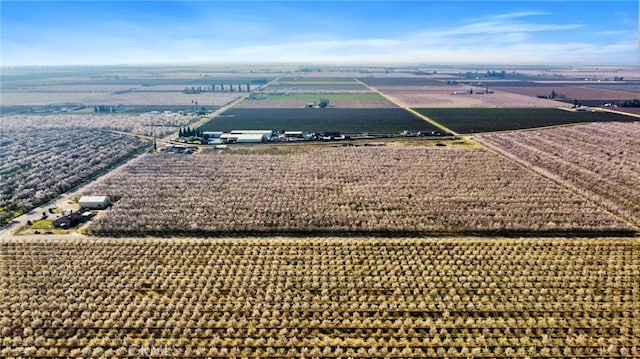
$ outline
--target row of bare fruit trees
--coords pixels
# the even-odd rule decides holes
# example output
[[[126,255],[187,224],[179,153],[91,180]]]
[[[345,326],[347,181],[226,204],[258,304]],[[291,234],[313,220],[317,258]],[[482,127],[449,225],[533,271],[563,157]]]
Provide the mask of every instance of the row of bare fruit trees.
[[[135,152],[149,146],[149,143],[135,137],[95,130],[59,129],[35,129],[30,127],[20,130],[3,129],[0,141],[0,224],[4,223],[18,213],[25,212],[36,206],[45,202],[81,183],[88,178],[108,168],[118,161],[126,158]]]
[[[274,357],[560,357],[639,357],[640,338],[640,289],[640,260],[638,243],[631,240],[482,240],[420,239],[374,240],[352,239],[312,239],[226,240],[172,239],[120,240],[6,240],[0,243],[0,260],[3,264],[0,292],[0,357],[71,356],[75,357],[146,356],[142,351],[153,351],[155,356]]]
[[[158,137],[166,136],[172,133],[177,133],[180,127],[186,127],[189,123],[193,121],[193,116],[176,113],[143,113],[141,114],[60,114],[38,115],[12,115],[3,117],[3,128],[18,130],[24,129],[27,125],[34,128],[41,129],[55,129],[66,128],[92,130],[96,129],[129,132],[135,134]]]
[[[498,233],[516,234],[541,233],[625,233],[631,229],[623,222],[590,202],[531,172],[486,150],[476,148],[432,147],[364,147],[317,148],[302,153],[286,153],[278,155],[249,153],[205,154],[187,157],[168,154],[149,155],[128,166],[120,173],[90,188],[85,192],[106,194],[119,199],[112,209],[97,218],[91,227],[93,233],[101,235],[152,235],[181,234],[194,235],[300,233],[405,234]]]
[[[637,226],[640,226],[640,122],[607,122],[548,129],[493,134],[480,136],[480,140],[485,144],[560,182],[565,186],[599,203]]]

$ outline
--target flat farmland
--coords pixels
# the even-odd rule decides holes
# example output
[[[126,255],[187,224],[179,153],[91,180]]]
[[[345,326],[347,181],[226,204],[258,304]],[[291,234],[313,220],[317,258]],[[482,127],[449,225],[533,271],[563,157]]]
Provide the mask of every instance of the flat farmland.
[[[375,77],[358,77],[358,80],[370,86],[378,88],[399,87],[436,87],[441,86],[448,87],[446,81],[436,79],[421,77]]]
[[[619,107],[614,109],[617,112],[624,113],[632,115],[635,115],[636,117],[640,116],[640,108],[632,107]]]
[[[636,226],[640,226],[640,122],[612,123],[597,123],[528,131],[488,134],[479,136],[481,142],[504,153],[543,173],[579,193],[598,202]]]
[[[545,108],[567,106],[565,103],[518,94],[495,90],[492,89],[490,94],[478,94],[486,88],[473,87],[475,94],[469,94],[470,87],[462,88],[458,87],[449,91],[417,91],[395,90],[397,92],[389,92],[391,96],[397,99],[409,107],[450,108],[468,108],[472,107],[481,109],[486,108]],[[455,91],[462,91],[464,94],[454,94]]]
[[[407,358],[481,357],[486,358],[557,358],[561,357],[640,358],[639,310],[640,246],[637,240],[592,240],[417,239],[308,239],[232,240],[172,239],[0,240],[0,259],[4,269],[0,274],[0,336],[2,357],[207,357],[298,358],[302,357]]]
[[[498,86],[501,91],[535,97],[539,95],[542,96],[547,96],[554,91],[557,93],[558,98],[564,99],[570,101],[576,99],[580,101],[589,100],[601,100],[606,102],[616,100],[628,100],[640,97],[640,93],[633,91],[618,90],[615,89],[610,86],[599,86],[594,84],[588,85],[576,85],[560,83],[561,84],[550,84],[542,83],[537,86]]]
[[[92,222],[89,231],[100,236],[158,236],[293,235],[352,235],[403,236],[472,234],[534,236],[565,235],[625,235],[635,233],[632,228],[592,203],[489,151],[474,146],[340,147],[324,148],[305,147],[296,152],[271,152],[270,147],[262,146],[263,152],[233,152],[200,154],[186,157],[167,154],[148,155],[136,160],[117,174],[88,188],[85,193],[104,193],[119,201]]]
[[[210,92],[195,94],[186,94],[181,91],[151,91],[147,89],[142,91],[132,90],[122,90],[126,92],[113,92],[79,91],[73,86],[71,92],[59,91],[52,92],[46,91],[22,91],[16,92],[2,91],[2,106],[39,106],[72,104],[88,106],[103,105],[114,106],[118,105],[131,106],[163,105],[170,106],[189,106],[193,101],[197,101],[199,106],[222,106],[238,98],[242,94],[236,92],[228,93]]]
[[[319,103],[320,99],[326,99],[330,101],[329,107],[346,108],[392,108],[396,107],[395,105],[377,93],[367,92],[361,93],[320,93],[322,94],[310,93],[276,94],[261,94],[245,100],[238,104],[235,108],[302,108],[311,103]]]
[[[237,92],[203,92],[195,94],[182,93],[185,88],[208,88],[216,86],[242,85],[245,90],[248,83],[254,90],[277,76],[278,72],[267,72],[240,67],[236,68],[193,67],[189,68],[171,67],[164,68],[154,67],[104,66],[95,68],[75,67],[60,68],[56,71],[33,68],[26,69],[8,68],[0,76],[0,86],[2,93],[2,106],[39,106],[73,104],[89,106],[100,105],[148,106],[153,105],[190,105],[194,101],[203,106],[222,106],[232,101],[242,94]]]
[[[497,90],[491,87],[491,83],[486,83],[492,93],[486,93],[486,87],[463,84],[449,84],[444,80],[439,80],[427,78],[359,78],[363,82],[392,97],[409,107],[450,108],[467,108],[472,107],[476,108],[533,107],[554,107],[563,106],[563,103],[520,94]]]
[[[265,92],[270,93],[318,93],[329,92],[327,93],[344,92],[359,92],[368,91],[366,88],[352,78],[340,77],[305,77],[299,76],[297,77],[284,77],[265,88]]]
[[[400,133],[404,130],[417,131],[434,131],[439,130],[407,111],[399,108],[374,108],[370,109],[346,108],[273,108],[266,109],[242,108],[234,108],[227,111],[200,127],[202,131],[221,131],[261,129],[282,130],[280,129],[312,132],[339,131],[346,133],[395,134]]]
[[[7,115],[2,117],[2,128],[18,131],[25,128],[45,130],[50,129],[83,129],[88,131],[97,130],[104,130],[128,132],[132,134],[160,137],[177,132],[180,127],[185,127],[194,121],[194,117],[177,113],[166,113],[118,114],[97,114],[93,113],[81,114],[62,113],[60,114],[43,114]]]
[[[634,118],[620,114],[605,112],[576,112],[552,108],[536,108],[532,109],[518,108],[488,108],[484,109],[472,108],[417,108],[416,111],[434,120],[459,133],[470,133],[500,131],[541,127],[586,122],[613,122],[618,121],[623,122],[636,121]]]

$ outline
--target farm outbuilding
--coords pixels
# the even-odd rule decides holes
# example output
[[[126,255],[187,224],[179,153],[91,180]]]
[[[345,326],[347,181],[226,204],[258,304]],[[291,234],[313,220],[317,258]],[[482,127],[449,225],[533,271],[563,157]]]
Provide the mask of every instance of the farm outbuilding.
[[[210,138],[208,139],[215,138],[220,138],[223,133],[224,132],[218,131],[206,131],[202,132],[203,136]]]
[[[94,209],[105,209],[111,204],[109,196],[81,196],[78,202],[81,208]]]
[[[273,136],[273,131],[271,130],[232,130],[229,134],[236,135],[248,136],[247,138],[254,136],[260,135],[264,135],[266,139],[266,141],[270,141]]]
[[[243,134],[232,134],[226,133],[221,136],[222,143],[260,143],[269,141],[270,137],[266,134],[255,133]]]

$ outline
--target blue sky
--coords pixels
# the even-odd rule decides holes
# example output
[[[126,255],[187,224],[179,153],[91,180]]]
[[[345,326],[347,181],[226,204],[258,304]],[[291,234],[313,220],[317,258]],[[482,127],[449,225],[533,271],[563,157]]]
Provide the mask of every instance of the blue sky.
[[[538,64],[565,65],[638,65],[639,8],[637,0],[613,1],[369,1],[257,1],[218,2],[214,1],[117,1],[19,2],[1,0],[0,4],[1,28],[1,65],[81,65],[193,63],[276,63],[314,64],[318,63],[353,64],[496,64],[515,65]]]

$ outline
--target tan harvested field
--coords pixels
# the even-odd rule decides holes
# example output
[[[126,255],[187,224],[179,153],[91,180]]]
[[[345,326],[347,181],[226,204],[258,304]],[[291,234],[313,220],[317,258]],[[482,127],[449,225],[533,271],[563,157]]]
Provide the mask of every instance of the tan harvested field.
[[[168,135],[178,131],[179,127],[185,127],[196,119],[191,115],[182,115],[178,113],[168,113],[153,114],[149,113],[137,114],[75,114],[63,113],[65,114],[29,115],[11,115],[2,117],[2,129],[8,129],[19,130],[24,128],[41,129],[90,129],[110,130],[128,132],[134,134],[159,137]]]
[[[416,92],[404,93],[399,91],[390,95],[410,107],[449,108],[543,108],[569,107],[566,103],[551,100],[494,90],[492,94],[476,94],[485,90],[482,88],[473,87],[475,94],[464,94],[454,95],[453,91],[449,92],[414,93]],[[456,91],[468,91],[468,88],[462,89]]]
[[[179,156],[168,154],[147,155],[130,164],[119,174],[88,188],[85,192],[107,194],[118,200],[111,209],[98,216],[88,228],[92,233],[102,235],[173,235],[218,236],[228,234],[247,235],[300,234],[407,235],[479,233],[486,234],[533,235],[629,233],[631,228],[599,207],[491,152],[474,146],[446,147],[367,147],[305,148],[299,152],[283,151],[266,146],[261,152],[234,152]]]
[[[553,76],[559,76],[568,79],[582,80],[586,79],[603,80],[611,80],[615,77],[624,77],[625,80],[640,80],[640,68],[636,67],[622,67],[618,68],[614,67],[606,68],[608,67],[600,67],[596,68],[590,68],[554,69],[541,71],[541,70],[522,71],[522,73],[534,75]]]
[[[429,77],[427,78],[398,78],[395,84],[392,77],[388,83],[383,82],[384,78],[376,79],[379,84],[366,78],[362,79],[365,83],[372,82],[374,87],[384,94],[396,99],[408,107],[445,108],[514,108],[521,107],[528,108],[535,107],[544,108],[567,107],[567,103],[545,99],[538,98],[534,95],[526,95],[502,91],[503,87],[495,88],[488,81],[486,86],[450,85],[443,81]],[[486,93],[487,86],[492,93]]]
[[[591,86],[569,86],[562,84],[556,85],[528,87],[524,86],[511,87],[503,86],[499,87],[499,90],[516,94],[535,97],[539,95],[543,96],[548,95],[553,91],[557,93],[559,97],[564,97],[569,100],[577,99],[580,100],[627,100],[640,97],[640,93],[628,91],[619,91],[606,88],[595,88]]]
[[[238,98],[243,93],[225,93],[211,92],[196,94],[185,94],[180,91],[171,92],[167,91],[151,92],[146,90],[144,91],[135,91],[123,93],[103,92],[2,92],[2,106],[42,106],[60,104],[73,104],[89,106],[102,105],[113,106],[117,105],[132,106],[143,106],[147,105],[170,106],[190,106],[193,101],[197,101],[199,106],[222,106]],[[181,86],[183,90],[185,86]]]
[[[640,122],[632,122],[624,123],[610,122],[608,123],[596,123],[538,130],[480,135],[479,139],[482,143],[498,150],[557,181],[577,192],[599,203],[640,227]]]
[[[357,358],[515,358],[557,358],[561,357],[640,358],[640,291],[640,242],[636,240],[594,239],[585,240],[423,239],[224,239],[212,241],[197,239],[0,240],[0,281],[0,357],[146,357]]]

